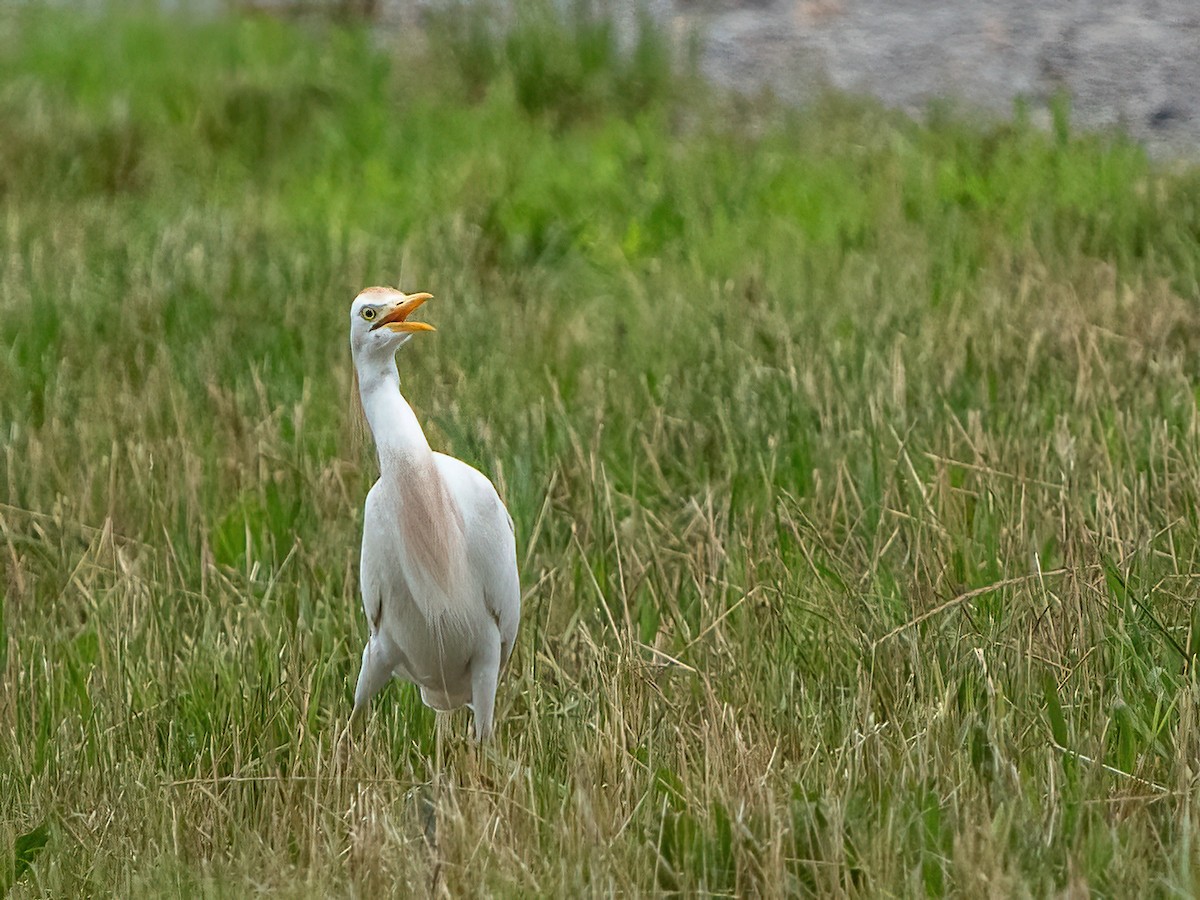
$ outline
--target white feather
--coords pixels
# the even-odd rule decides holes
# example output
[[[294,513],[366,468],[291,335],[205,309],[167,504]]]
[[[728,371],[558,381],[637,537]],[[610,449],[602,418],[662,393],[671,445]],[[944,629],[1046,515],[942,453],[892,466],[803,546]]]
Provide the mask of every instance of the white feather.
[[[352,308],[351,342],[363,407],[376,444],[381,474],[365,503],[360,575],[363,602],[371,634],[365,649],[354,704],[358,711],[394,674],[418,684],[425,704],[444,710],[470,704],[475,714],[475,734],[480,739],[491,733],[495,692],[499,673],[511,655],[520,619],[520,592],[512,521],[491,482],[480,472],[460,460],[431,450],[413,411],[400,392],[394,354],[405,338],[369,328],[361,309],[372,304],[397,306],[406,296],[382,297],[377,289],[360,295]]]

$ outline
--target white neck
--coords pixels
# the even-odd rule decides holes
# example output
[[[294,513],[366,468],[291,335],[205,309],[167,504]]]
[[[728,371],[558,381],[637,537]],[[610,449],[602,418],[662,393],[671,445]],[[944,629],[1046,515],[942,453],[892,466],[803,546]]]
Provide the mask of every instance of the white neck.
[[[415,453],[423,455],[430,453],[429,445],[413,410],[400,392],[400,381],[394,358],[390,355],[383,360],[356,360],[360,395],[364,411],[373,435],[382,468],[386,460],[402,459]]]

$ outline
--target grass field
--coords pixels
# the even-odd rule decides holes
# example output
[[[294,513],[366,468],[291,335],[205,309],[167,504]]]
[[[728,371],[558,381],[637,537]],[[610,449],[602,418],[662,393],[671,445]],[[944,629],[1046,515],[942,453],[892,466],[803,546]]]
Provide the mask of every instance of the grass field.
[[[1200,169],[1158,170],[1128,141],[1072,133],[1064,108],[1049,132],[934,111],[923,126],[858,100],[832,97],[798,112],[711,92],[649,31],[623,56],[605,28],[528,12],[504,41],[470,15],[434,21],[427,42],[314,22],[101,16],[15,5],[0,12],[0,523],[0,892],[19,896],[889,896],[1192,896],[1200,887],[1200,451]],[[400,354],[403,383],[433,442],[492,474],[515,517],[526,602],[521,640],[498,703],[498,739],[478,751],[467,744],[468,712],[441,723],[399,682],[382,693],[365,735],[341,742],[366,627],[356,589],[361,503],[375,473],[370,445],[356,436],[347,339],[349,300],[373,282],[436,293],[423,315],[439,328]]]

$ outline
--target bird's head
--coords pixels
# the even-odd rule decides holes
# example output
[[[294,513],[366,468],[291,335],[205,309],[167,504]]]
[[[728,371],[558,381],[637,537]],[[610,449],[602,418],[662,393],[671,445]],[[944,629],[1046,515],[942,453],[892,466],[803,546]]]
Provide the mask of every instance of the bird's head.
[[[409,315],[433,296],[427,293],[406,294],[396,289],[384,287],[370,287],[359,293],[352,303],[351,312],[350,335],[352,353],[356,359],[371,357],[388,358],[417,332],[433,332],[434,327],[425,323],[407,321]]]

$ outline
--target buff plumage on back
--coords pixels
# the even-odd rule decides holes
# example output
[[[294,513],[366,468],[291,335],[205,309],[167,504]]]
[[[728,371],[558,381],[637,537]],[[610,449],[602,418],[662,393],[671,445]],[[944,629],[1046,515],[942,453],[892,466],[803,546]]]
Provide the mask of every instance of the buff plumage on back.
[[[441,478],[430,452],[406,454],[406,460],[381,461],[381,481],[404,482],[387,484],[386,489],[395,502],[392,507],[398,519],[401,544],[396,550],[404,576],[415,603],[436,634],[440,635],[448,629],[463,633],[470,632],[475,612],[463,599],[477,597],[467,559],[463,517]]]

